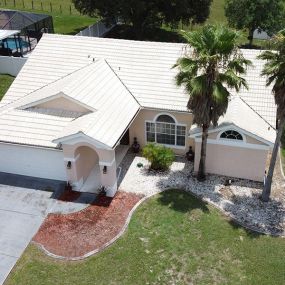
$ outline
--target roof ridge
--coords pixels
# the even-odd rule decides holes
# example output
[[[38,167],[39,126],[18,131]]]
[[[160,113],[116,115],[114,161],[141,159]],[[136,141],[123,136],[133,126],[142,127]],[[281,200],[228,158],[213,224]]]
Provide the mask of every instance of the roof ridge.
[[[255,110],[242,98],[238,95],[237,95],[241,100],[241,101],[245,104],[256,114],[266,123],[275,130],[276,130],[276,127],[272,126],[268,121]]]
[[[140,107],[142,107],[141,105],[136,98],[125,84],[121,79],[119,76],[110,65],[107,60],[103,58],[104,62],[107,64],[110,69],[122,84],[132,97],[133,97]]]

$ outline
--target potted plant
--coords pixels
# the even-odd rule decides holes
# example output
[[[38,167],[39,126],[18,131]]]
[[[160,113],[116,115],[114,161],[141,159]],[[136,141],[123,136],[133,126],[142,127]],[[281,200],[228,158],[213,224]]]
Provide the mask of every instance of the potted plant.
[[[190,145],[189,150],[186,154],[186,157],[188,161],[194,161],[195,154],[192,149],[192,145],[191,147]]]
[[[140,149],[140,144],[138,142],[136,137],[134,137],[134,141],[132,145],[132,148],[134,153],[139,153]]]

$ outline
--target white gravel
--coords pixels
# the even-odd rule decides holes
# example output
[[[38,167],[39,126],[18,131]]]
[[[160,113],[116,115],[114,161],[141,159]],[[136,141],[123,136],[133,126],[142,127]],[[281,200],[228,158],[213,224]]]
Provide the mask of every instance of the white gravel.
[[[193,173],[193,163],[190,163],[183,158],[177,158],[168,172],[160,173],[149,170],[149,164],[147,160],[142,157],[135,156],[130,151],[124,159],[121,165],[122,169],[121,178],[119,189],[122,191],[130,192],[149,196],[170,188],[174,188],[183,189],[192,193],[204,200],[214,205],[220,209],[233,219],[244,226],[256,231],[272,235],[285,236],[285,191],[276,191],[277,195],[272,195],[272,200],[267,203],[261,202],[259,198],[262,190],[262,184],[257,182],[234,178],[231,186],[224,186],[224,183],[227,178],[222,176],[214,175],[208,175],[206,182],[198,182]],[[284,180],[279,177],[273,187],[280,187],[284,188]],[[137,163],[142,163],[144,167],[138,168]]]

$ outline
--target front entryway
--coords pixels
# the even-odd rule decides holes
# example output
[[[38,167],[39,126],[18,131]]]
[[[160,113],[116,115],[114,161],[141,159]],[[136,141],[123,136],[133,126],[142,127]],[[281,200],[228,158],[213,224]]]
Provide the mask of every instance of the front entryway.
[[[120,142],[121,145],[130,145],[130,140],[129,131],[128,129],[122,138]]]
[[[78,142],[62,145],[68,180],[71,185],[73,190],[82,192],[97,193],[103,186],[105,189],[108,197],[113,197],[117,190],[118,173],[117,172],[118,167],[129,149],[129,145],[119,145],[112,149],[100,143],[80,142]]]

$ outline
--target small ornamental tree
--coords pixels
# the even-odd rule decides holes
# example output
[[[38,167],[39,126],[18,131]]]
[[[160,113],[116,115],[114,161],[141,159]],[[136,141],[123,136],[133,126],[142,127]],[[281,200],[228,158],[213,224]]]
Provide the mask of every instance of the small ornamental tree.
[[[151,164],[150,168],[154,170],[165,171],[169,169],[174,160],[174,154],[173,150],[164,146],[152,143],[148,143],[143,149],[142,153],[143,155]]]

